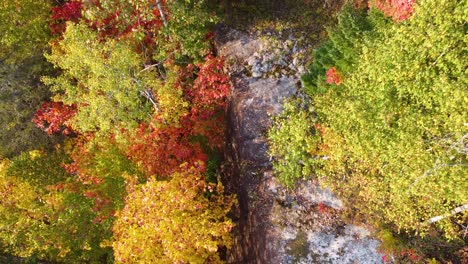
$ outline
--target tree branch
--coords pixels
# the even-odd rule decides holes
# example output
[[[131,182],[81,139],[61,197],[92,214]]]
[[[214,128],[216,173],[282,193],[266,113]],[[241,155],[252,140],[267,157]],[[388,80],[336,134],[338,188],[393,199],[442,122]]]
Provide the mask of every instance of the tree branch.
[[[167,27],[167,23],[168,24],[164,14],[160,0],[156,0],[156,4],[160,14],[162,20],[165,27]]]
[[[467,210],[468,210],[468,204],[466,204],[461,206],[460,206],[452,210],[448,213],[443,215],[438,215],[440,216],[433,217],[428,220],[429,225],[430,224],[434,223],[451,216],[464,211]]]
[[[147,89],[140,91],[141,95],[148,99],[153,105],[156,111],[159,112],[161,112],[160,111],[159,107],[154,98],[152,91],[151,91]]]

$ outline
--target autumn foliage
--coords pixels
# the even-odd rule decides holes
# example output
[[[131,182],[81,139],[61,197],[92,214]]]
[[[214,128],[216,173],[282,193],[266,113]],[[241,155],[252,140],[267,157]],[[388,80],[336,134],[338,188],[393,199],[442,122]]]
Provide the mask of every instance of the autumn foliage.
[[[54,133],[61,133],[67,135],[75,132],[71,125],[70,119],[75,115],[76,111],[76,105],[66,105],[60,102],[44,102],[41,106],[37,111],[32,121],[36,124],[37,127],[43,130],[50,135]]]
[[[43,102],[32,119],[33,123],[52,138],[55,134],[59,143],[48,150],[25,153],[11,162],[0,159],[0,190],[5,190],[7,201],[0,203],[0,212],[7,212],[12,217],[0,215],[0,249],[22,257],[69,263],[101,263],[147,261],[154,263],[169,262],[222,263],[218,250],[230,246],[230,232],[233,225],[227,215],[235,201],[234,197],[224,194],[222,185],[217,183],[216,162],[210,162],[222,151],[225,130],[224,119],[226,99],[230,89],[229,77],[224,71],[224,60],[211,55],[207,24],[215,20],[204,9],[203,1],[98,0],[86,1],[60,1],[41,15],[46,18],[41,26],[50,29],[50,44],[45,59],[56,69],[40,79],[52,94],[52,102]],[[15,194],[22,195],[24,201],[16,198]],[[53,159],[60,153],[60,160]]]
[[[147,45],[153,43],[153,39],[157,34],[163,25],[163,20],[159,9],[154,1],[145,0],[141,1],[133,1],[129,0],[121,1],[102,0],[84,4],[85,17],[89,21],[90,25],[104,37],[119,38],[129,34],[137,32]],[[167,6],[165,0],[160,0],[160,5],[166,20],[168,14]]]
[[[342,81],[341,77],[339,73],[336,69],[335,67],[331,67],[326,73],[327,80],[326,78],[326,80],[328,84],[333,84],[340,85]]]
[[[411,263],[436,262],[423,257],[439,259],[452,255],[464,245],[467,211],[454,211],[466,203],[467,189],[463,184],[467,174],[466,149],[467,127],[466,94],[463,90],[466,85],[465,70],[467,66],[464,41],[466,20],[466,3],[459,1],[420,0],[416,1],[383,1],[371,1],[371,10],[355,10],[348,5],[339,16],[337,26],[329,32],[330,39],[316,49],[310,70],[303,80],[321,126],[316,128],[320,133],[321,144],[315,154],[323,157],[321,165],[312,175],[320,175],[319,181],[343,197],[347,206],[383,230],[389,230],[379,235],[392,253],[392,262]],[[406,245],[411,244],[412,250],[400,251],[399,244]],[[440,262],[459,262],[455,256],[452,260],[445,260]],[[301,148],[295,148],[291,153],[296,153]],[[327,84],[340,84],[339,88]]]
[[[148,175],[167,176],[176,171],[182,163],[186,163],[193,164],[199,160],[206,161],[207,157],[203,152],[199,144],[190,142],[190,130],[186,127],[156,127],[149,125],[142,124],[136,131],[136,135],[133,139],[133,144],[128,153],[130,157],[138,163],[141,164]]]
[[[51,19],[54,21],[49,25],[53,34],[60,34],[64,32],[66,27],[66,21],[76,22],[82,17],[82,13],[81,15],[83,5],[81,1],[71,1],[63,4],[63,5],[51,8]]]
[[[208,184],[204,179],[201,161],[193,165],[198,167],[191,167],[187,164],[182,164],[178,172],[171,175],[169,180],[161,182],[152,177],[147,183],[133,187],[134,191],[127,196],[125,208],[116,215],[118,219],[113,227],[114,237],[113,245],[116,261],[120,263],[220,263],[221,261],[217,252],[220,247],[230,247],[229,233],[234,224],[225,215],[234,202],[233,197],[223,197],[223,188],[221,184]]]
[[[213,114],[214,111],[221,109],[226,105],[226,98],[230,90],[230,80],[228,75],[224,71],[224,62],[222,58],[217,58],[212,55],[208,55],[205,59],[205,62],[198,64],[199,69],[198,76],[194,83],[192,88],[188,91],[188,95],[190,96],[192,104],[192,114],[203,117],[208,117]]]
[[[395,21],[399,22],[405,20],[409,18],[413,12],[413,7],[416,1],[417,0],[375,0],[369,2],[369,8],[376,8],[382,11],[386,16],[391,17]]]

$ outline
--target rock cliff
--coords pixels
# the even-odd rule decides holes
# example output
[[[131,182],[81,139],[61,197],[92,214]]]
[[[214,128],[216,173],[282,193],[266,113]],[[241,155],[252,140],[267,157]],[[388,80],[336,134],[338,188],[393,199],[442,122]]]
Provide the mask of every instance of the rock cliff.
[[[303,70],[305,61],[295,54],[303,52],[297,44],[300,40],[289,38],[289,44],[272,47],[261,38],[220,25],[214,34],[218,54],[225,57],[233,86],[230,98],[228,112],[229,141],[227,155],[229,167],[225,180],[228,189],[237,194],[239,202],[238,223],[233,247],[228,253],[228,263],[382,263],[382,256],[377,250],[380,242],[370,237],[370,231],[363,227],[347,224],[339,218],[339,212],[342,208],[342,203],[329,191],[320,188],[313,179],[299,183],[294,190],[287,190],[276,180],[271,167],[271,161],[267,154],[268,147],[266,134],[271,122],[271,116],[281,112],[284,101],[292,97],[302,97],[299,77]]]

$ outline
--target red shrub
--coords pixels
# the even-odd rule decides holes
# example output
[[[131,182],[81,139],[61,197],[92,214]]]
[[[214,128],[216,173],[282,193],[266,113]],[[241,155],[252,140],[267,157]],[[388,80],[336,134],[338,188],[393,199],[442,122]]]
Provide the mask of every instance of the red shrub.
[[[81,14],[83,5],[81,1],[70,1],[60,6],[51,8],[51,18],[55,21],[50,24],[51,30],[53,34],[60,34],[64,32],[66,26],[65,22],[68,21],[77,22],[82,16]]]
[[[376,8],[382,11],[386,16],[390,17],[397,22],[405,20],[409,18],[413,12],[413,6],[416,0],[376,0],[369,2],[370,8]]]
[[[155,175],[164,177],[173,173],[184,163],[193,164],[201,160],[206,161],[207,157],[203,152],[199,144],[190,141],[191,127],[184,125],[180,127],[154,127],[151,125],[142,124],[132,139],[132,145],[128,152],[129,157],[141,165],[149,175]]]
[[[199,116],[202,118],[211,116],[214,111],[221,109],[226,105],[226,99],[231,88],[229,76],[223,71],[224,61],[222,58],[218,58],[211,55],[208,55],[205,59],[204,63],[197,65],[199,68],[198,76],[190,90],[188,92],[192,106],[192,114]]]
[[[100,16],[95,21],[91,21],[92,27],[99,31],[103,37],[115,37],[119,38],[137,30],[143,32],[143,42],[149,45],[153,43],[153,38],[163,25],[163,22],[160,16],[160,12],[153,1],[136,1],[136,2],[126,6],[118,3],[118,1],[111,7],[103,8],[99,2],[95,0],[92,6],[94,8],[98,8]],[[165,1],[161,1],[161,5],[165,8]],[[167,17],[167,10],[164,9],[166,17]],[[125,11],[125,15],[121,13]]]
[[[62,134],[67,135],[71,133],[76,133],[72,128],[69,121],[75,115],[76,111],[76,105],[66,105],[60,102],[44,102],[31,121],[35,123],[37,127],[43,130],[49,134],[57,133],[61,132]]]
[[[327,83],[332,84],[340,85],[342,82],[342,81],[341,77],[339,73],[336,69],[335,67],[331,67],[326,73],[327,79]]]

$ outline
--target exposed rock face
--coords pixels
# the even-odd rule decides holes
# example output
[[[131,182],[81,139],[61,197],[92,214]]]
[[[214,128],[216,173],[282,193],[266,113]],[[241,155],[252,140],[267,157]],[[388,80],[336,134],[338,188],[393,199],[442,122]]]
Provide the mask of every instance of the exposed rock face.
[[[229,134],[230,144],[229,157],[232,167],[226,185],[232,191],[237,192],[240,209],[235,243],[229,253],[228,263],[381,263],[382,255],[377,253],[378,241],[369,237],[370,232],[364,228],[343,223],[337,216],[336,212],[342,209],[342,203],[331,192],[322,189],[313,181],[303,181],[293,190],[287,190],[279,184],[272,172],[270,159],[267,154],[268,147],[266,139],[266,133],[271,124],[270,117],[281,112],[284,100],[293,96],[300,96],[298,89],[300,83],[295,74],[285,74],[275,78],[270,78],[268,72],[254,74],[248,64],[254,64],[261,68],[268,68],[261,64],[271,62],[258,57],[260,48],[264,44],[261,40],[238,31],[220,26],[215,35],[218,53],[226,58],[233,85],[229,108]],[[293,49],[294,44],[283,46]],[[291,50],[283,53],[290,54]]]

